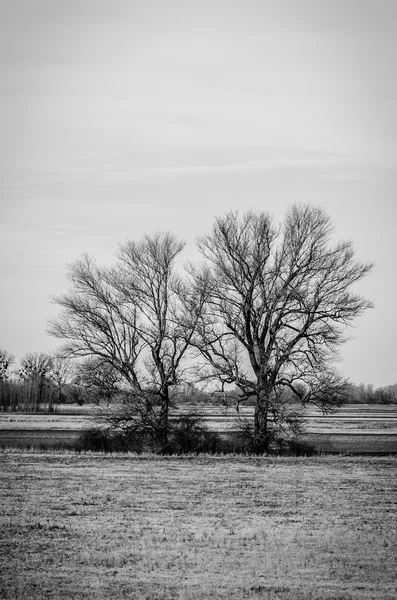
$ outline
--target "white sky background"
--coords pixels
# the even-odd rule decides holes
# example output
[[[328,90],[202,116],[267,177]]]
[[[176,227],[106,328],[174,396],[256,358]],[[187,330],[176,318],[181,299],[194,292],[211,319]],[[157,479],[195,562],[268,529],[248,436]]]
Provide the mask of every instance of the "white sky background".
[[[46,334],[46,320],[59,312],[47,299],[68,289],[64,267],[86,250],[101,262],[110,262],[119,243],[159,229],[171,230],[188,241],[186,260],[194,255],[195,236],[210,230],[214,217],[230,209],[258,208],[270,211],[278,222],[289,204],[298,201],[323,206],[335,222],[337,237],[353,239],[358,259],[376,261],[374,272],[358,288],[375,302],[376,308],[357,321],[352,340],[344,347],[340,369],[354,381],[385,385],[395,383],[397,334],[395,262],[396,258],[397,122],[397,3],[393,0],[188,1],[110,0],[3,0],[0,4],[0,229],[1,235],[0,346],[20,358],[27,352],[54,350],[60,343]]]

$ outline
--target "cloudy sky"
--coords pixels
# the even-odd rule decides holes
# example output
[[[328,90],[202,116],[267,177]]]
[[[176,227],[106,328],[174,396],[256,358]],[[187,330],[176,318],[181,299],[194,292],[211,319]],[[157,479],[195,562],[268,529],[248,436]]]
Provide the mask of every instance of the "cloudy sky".
[[[48,299],[67,290],[65,266],[86,250],[101,262],[110,262],[119,243],[159,229],[171,230],[187,241],[186,260],[194,256],[194,239],[211,228],[214,216],[230,210],[255,208],[270,211],[278,222],[292,202],[307,202],[324,207],[334,221],[338,238],[352,238],[360,260],[376,262],[375,270],[358,288],[375,302],[375,308],[359,319],[343,351],[340,369],[354,381],[384,385],[397,382],[396,256],[397,126],[397,3],[393,0],[277,0],[197,1],[183,0],[3,0],[0,4],[0,235],[0,346],[20,358],[28,351],[52,351],[60,343],[46,334],[46,320],[58,312]]]

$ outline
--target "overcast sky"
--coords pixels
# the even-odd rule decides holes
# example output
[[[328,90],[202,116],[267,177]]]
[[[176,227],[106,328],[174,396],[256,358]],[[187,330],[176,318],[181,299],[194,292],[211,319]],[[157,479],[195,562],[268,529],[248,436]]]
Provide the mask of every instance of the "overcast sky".
[[[186,259],[193,257],[195,236],[210,230],[214,217],[232,209],[264,209],[280,221],[289,205],[297,201],[324,207],[335,223],[337,238],[353,240],[359,260],[376,262],[375,270],[358,288],[375,302],[375,308],[359,319],[342,353],[341,371],[357,383],[390,384],[397,381],[396,255],[397,127],[397,4],[394,0],[186,1],[159,0],[3,0],[0,4],[0,165],[1,231],[0,346],[20,358],[27,352],[54,350],[60,343],[46,334],[46,320],[59,312],[48,298],[68,290],[64,267],[86,250],[101,262],[110,262],[119,243],[159,229],[171,230],[188,241]]]

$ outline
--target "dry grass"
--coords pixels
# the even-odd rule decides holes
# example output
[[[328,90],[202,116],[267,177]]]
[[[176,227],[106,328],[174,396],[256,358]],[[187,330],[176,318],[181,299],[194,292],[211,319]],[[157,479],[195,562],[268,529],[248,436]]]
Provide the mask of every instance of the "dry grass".
[[[128,599],[173,600],[264,598],[290,600],[394,599],[397,595],[395,555],[397,550],[396,458],[317,457],[313,458],[251,458],[235,457],[165,458],[142,456],[23,452],[15,450],[1,452],[1,545],[1,578],[0,597],[4,599]]]
[[[44,429],[53,430],[75,430],[90,427],[95,421],[93,416],[82,415],[56,414],[46,414],[41,413],[37,414],[15,413],[0,413],[0,424],[1,430],[16,430],[20,429],[31,430],[36,429],[40,430]]]

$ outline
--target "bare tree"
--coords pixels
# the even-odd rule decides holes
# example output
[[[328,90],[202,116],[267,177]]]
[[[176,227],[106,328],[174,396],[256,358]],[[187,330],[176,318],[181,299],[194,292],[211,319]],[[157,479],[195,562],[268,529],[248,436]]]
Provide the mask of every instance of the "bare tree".
[[[186,316],[190,308],[191,295],[177,272],[176,261],[185,245],[169,233],[159,233],[152,236],[146,236],[138,242],[130,241],[120,247],[116,264],[111,269],[99,268],[90,257],[85,255],[69,268],[69,276],[72,286],[71,292],[54,300],[64,309],[59,318],[52,322],[50,332],[57,337],[66,340],[64,352],[70,356],[93,357],[111,366],[121,375],[131,392],[131,399],[145,398],[143,404],[151,407],[151,413],[157,415],[157,424],[165,447],[167,443],[171,389],[183,378],[187,367],[184,361],[195,322]],[[152,410],[154,400],[158,405],[158,410]]]
[[[12,384],[8,381],[10,374],[10,368],[14,362],[15,359],[13,355],[4,350],[0,349],[0,409],[5,411],[12,403],[12,394],[13,388]]]
[[[52,391],[47,385],[50,379],[52,364],[52,359],[48,354],[36,352],[34,353],[28,353],[21,359],[21,363],[19,371],[20,378],[26,382],[29,386],[28,396],[29,402],[33,401],[34,409],[39,409],[44,400],[46,391],[49,392],[47,393],[50,408],[52,404]]]
[[[74,366],[69,358],[63,356],[59,354],[55,354],[52,358],[50,375],[51,381],[55,384],[57,391],[57,401],[59,404],[62,400],[63,393],[66,388],[71,381],[73,374],[74,370]]]
[[[9,370],[15,359],[13,355],[9,354],[7,351],[0,349],[0,381],[2,381],[7,380],[10,374]]]
[[[240,389],[242,399],[253,398],[255,403],[254,430],[256,452],[267,451],[273,435],[283,417],[278,400],[283,387],[290,389],[299,403],[314,402],[322,406],[337,402],[346,389],[347,382],[338,375],[334,367],[337,351],[344,340],[347,327],[372,304],[351,288],[370,271],[372,265],[356,262],[351,242],[331,243],[332,225],[328,216],[319,208],[295,205],[289,211],[282,226],[276,228],[270,216],[263,212],[249,212],[241,216],[233,211],[216,220],[212,232],[199,240],[199,248],[206,260],[203,266],[194,272],[195,284],[199,294],[205,293],[206,299],[193,342],[205,360],[205,366],[201,369],[203,378],[218,380],[221,386],[232,383]]]
[[[191,320],[191,292],[175,268],[175,262],[185,245],[169,233],[159,233],[152,236],[145,236],[141,242],[129,242],[121,247],[118,255],[121,264],[119,272],[119,290],[127,303],[137,302],[139,309],[139,334],[148,351],[145,356],[145,366],[149,376],[146,387],[156,394],[160,401],[160,421],[166,441],[168,434],[169,412],[171,397],[171,391],[183,378],[189,368],[184,360],[189,349],[191,337],[197,321],[197,312],[195,318]]]
[[[388,393],[390,399],[390,403],[396,404],[397,402],[397,383],[395,383],[395,384],[387,386],[386,389],[386,390]]]
[[[19,374],[22,379],[37,378],[44,378],[50,374],[52,366],[52,360],[50,356],[44,353],[34,352],[36,353],[27,353],[21,360],[21,365],[19,370]]]

